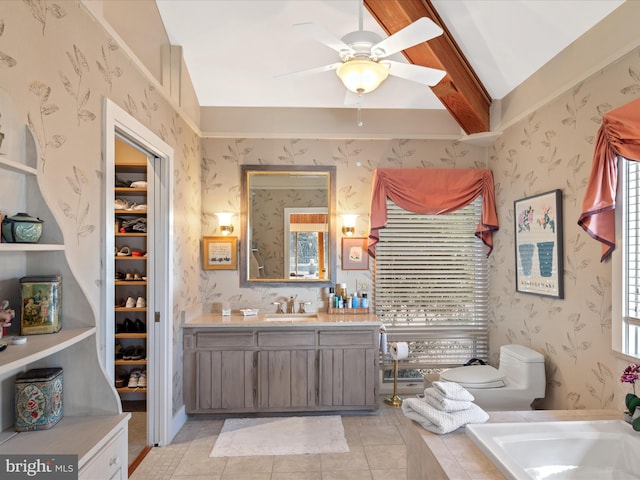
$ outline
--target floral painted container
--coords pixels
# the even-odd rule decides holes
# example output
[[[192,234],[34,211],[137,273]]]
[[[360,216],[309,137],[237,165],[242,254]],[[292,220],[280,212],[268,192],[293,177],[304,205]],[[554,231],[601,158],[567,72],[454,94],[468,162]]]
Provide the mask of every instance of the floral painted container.
[[[15,431],[25,431],[44,430],[53,427],[63,417],[63,368],[44,368],[32,369],[16,376],[15,383],[15,414],[16,418]]]

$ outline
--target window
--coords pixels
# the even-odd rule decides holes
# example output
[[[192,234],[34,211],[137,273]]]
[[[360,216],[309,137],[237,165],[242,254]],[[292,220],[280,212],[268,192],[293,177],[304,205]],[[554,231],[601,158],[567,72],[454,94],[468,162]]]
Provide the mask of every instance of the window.
[[[387,227],[380,230],[380,241],[376,246],[375,269],[375,312],[386,325],[389,341],[406,341],[410,343],[409,363],[422,374],[439,371],[444,368],[459,365],[474,357],[488,359],[488,263],[485,246],[474,234],[481,215],[482,196],[470,204],[454,212],[441,215],[424,215],[408,212],[387,199],[388,213]]]
[[[633,357],[640,357],[640,162],[631,161],[618,157],[618,189],[616,201],[616,237],[621,245],[615,249],[612,255],[612,303],[613,307],[612,322],[612,346],[614,350]]]
[[[306,207],[302,208],[284,208],[284,225],[285,239],[284,246],[285,270],[291,279],[302,278],[323,278],[326,271],[328,258],[326,254],[328,250],[328,217],[327,208],[321,207]]]

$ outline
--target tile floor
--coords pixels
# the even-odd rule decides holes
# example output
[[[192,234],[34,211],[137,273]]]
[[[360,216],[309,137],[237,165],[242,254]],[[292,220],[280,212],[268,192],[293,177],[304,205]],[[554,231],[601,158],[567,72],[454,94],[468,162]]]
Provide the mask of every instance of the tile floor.
[[[170,446],[153,448],[131,476],[131,480],[330,480],[380,480],[385,479],[406,480],[406,448],[399,426],[408,421],[399,408],[387,406],[381,397],[378,412],[365,415],[342,415],[343,424],[350,449],[350,453],[275,456],[232,457],[212,458],[208,457],[225,420],[218,418],[194,416],[189,418]]]

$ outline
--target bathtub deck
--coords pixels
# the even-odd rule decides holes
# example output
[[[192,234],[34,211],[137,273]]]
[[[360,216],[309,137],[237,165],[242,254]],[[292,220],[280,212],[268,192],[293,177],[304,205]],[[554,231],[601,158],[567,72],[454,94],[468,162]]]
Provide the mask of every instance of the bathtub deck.
[[[504,480],[504,477],[494,465],[478,448],[466,434],[464,427],[446,435],[437,435],[425,430],[415,422],[406,425],[404,434],[407,447],[407,480],[421,480],[425,478],[432,480]],[[536,410],[534,411],[499,412],[488,412],[490,416],[489,422],[529,422],[587,420],[623,420],[622,412],[611,410]]]

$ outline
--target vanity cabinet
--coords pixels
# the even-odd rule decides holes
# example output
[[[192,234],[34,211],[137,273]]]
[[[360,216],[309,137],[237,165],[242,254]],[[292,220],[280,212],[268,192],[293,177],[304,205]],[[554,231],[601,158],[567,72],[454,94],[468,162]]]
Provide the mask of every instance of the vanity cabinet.
[[[254,325],[245,327],[197,326],[184,326],[184,388],[186,413],[281,412],[355,410],[375,410],[377,389],[377,326],[363,327],[328,325],[324,326],[295,325],[274,327]]]
[[[350,332],[327,331],[319,333],[319,406],[324,407],[343,408],[360,406],[375,407],[376,403],[375,393],[376,389],[378,351],[372,344],[375,340],[375,333],[367,330]]]
[[[254,349],[254,332],[225,332],[218,334],[211,332],[199,332],[197,333],[185,333],[184,340],[185,400],[188,413],[205,413],[213,411],[254,411],[256,403],[255,373],[256,369],[256,353]]]
[[[260,409],[278,409],[282,408],[291,409],[311,407],[316,407],[317,387],[316,333],[312,331],[290,332],[259,332],[257,336],[259,349],[258,354],[258,405]]]

